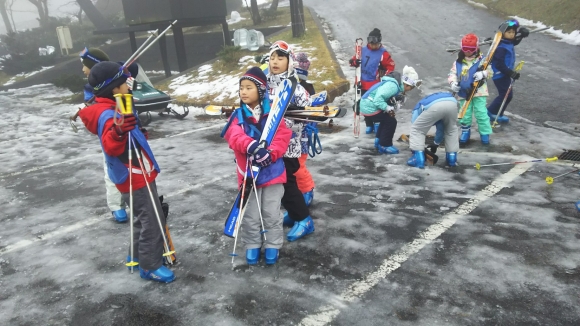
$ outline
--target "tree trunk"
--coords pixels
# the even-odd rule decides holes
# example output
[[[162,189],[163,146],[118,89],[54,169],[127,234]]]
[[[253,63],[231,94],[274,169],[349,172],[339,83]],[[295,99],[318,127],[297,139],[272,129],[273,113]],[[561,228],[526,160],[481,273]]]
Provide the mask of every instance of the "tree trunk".
[[[83,25],[83,10],[80,6],[79,9],[76,15],[75,15],[78,20],[79,24],[82,25]]]
[[[17,31],[17,26],[16,28],[15,21],[13,15],[13,11],[12,7],[13,5],[15,0],[10,0],[10,4],[8,6],[8,11],[10,15],[10,19],[12,23],[14,33],[15,32]]]
[[[38,19],[41,27],[47,27],[49,22],[49,15],[47,1],[49,0],[27,0],[32,4],[37,7],[38,15],[39,13],[39,17]]]
[[[273,12],[277,10],[279,2],[279,0],[273,0],[269,10],[271,11],[269,12]]]
[[[86,15],[88,19],[92,22],[95,27],[99,30],[105,29],[109,27],[109,25],[97,8],[93,4],[91,0],[76,0],[79,5]]]
[[[258,6],[257,4],[257,0],[251,0],[251,9],[252,17],[254,25],[260,24],[261,23],[261,19]]]
[[[14,31],[11,24],[10,19],[9,19],[6,7],[6,0],[0,0],[0,15],[1,15],[5,25],[6,29],[6,33],[9,34],[13,33]]]

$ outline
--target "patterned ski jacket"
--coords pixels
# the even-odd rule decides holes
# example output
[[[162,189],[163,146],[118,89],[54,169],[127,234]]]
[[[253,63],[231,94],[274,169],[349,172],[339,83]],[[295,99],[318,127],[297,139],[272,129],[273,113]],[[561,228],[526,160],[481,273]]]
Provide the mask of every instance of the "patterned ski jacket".
[[[469,71],[471,67],[475,65],[479,65],[480,61],[483,60],[483,55],[478,56],[480,57],[469,59],[464,59],[461,65],[461,73],[460,71],[461,76],[467,76]],[[457,61],[454,61],[448,75],[448,83],[450,84],[454,82],[460,83],[460,79],[458,77],[457,65]],[[489,96],[487,81],[485,81],[481,87],[476,91],[475,97]],[[488,77],[489,79],[493,73],[488,67]]]
[[[304,124],[300,120],[285,119],[285,123],[287,128],[291,129],[292,133],[292,137],[284,157],[291,158],[298,158],[302,155],[301,135],[304,128]],[[297,84],[291,103],[299,107],[308,107],[310,95],[302,85]],[[272,74],[267,75],[270,101],[273,101],[275,95],[275,91],[278,86],[283,80],[288,78],[287,72],[278,75]]]

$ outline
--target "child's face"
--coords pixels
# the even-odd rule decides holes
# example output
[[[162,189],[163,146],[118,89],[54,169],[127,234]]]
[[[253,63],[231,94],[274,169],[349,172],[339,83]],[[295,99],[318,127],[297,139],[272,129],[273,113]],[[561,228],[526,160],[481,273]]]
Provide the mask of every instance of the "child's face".
[[[377,50],[379,49],[381,44],[379,43],[368,43],[369,48],[372,50]]]
[[[511,29],[504,32],[503,37],[504,38],[510,40],[515,38],[516,32],[515,30]]]
[[[280,56],[275,52],[270,56],[269,67],[270,71],[274,74],[280,74],[286,72],[288,69],[288,58],[284,56]]]
[[[407,84],[404,84],[404,92],[402,93],[406,94],[405,93],[414,89],[414,87]]]
[[[114,88],[112,91],[113,94],[129,94],[130,90],[129,89],[129,85],[128,87],[127,83],[124,83],[119,86]]]
[[[82,71],[84,74],[84,75],[88,77],[90,73],[90,68],[89,68],[84,65],[82,67]]]
[[[253,108],[259,103],[259,97],[258,90],[255,84],[251,80],[243,79],[240,84],[240,90],[239,88],[240,98],[243,103]]]

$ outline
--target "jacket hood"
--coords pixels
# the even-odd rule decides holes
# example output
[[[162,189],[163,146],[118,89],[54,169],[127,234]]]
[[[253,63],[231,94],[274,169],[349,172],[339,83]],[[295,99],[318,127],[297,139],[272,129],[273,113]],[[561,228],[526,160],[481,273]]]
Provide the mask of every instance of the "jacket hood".
[[[95,100],[96,103],[90,106],[83,109],[79,112],[79,116],[85,125],[87,129],[92,133],[98,135],[98,121],[100,116],[105,110],[112,109],[116,108],[116,102],[112,100],[107,98],[97,97]]]

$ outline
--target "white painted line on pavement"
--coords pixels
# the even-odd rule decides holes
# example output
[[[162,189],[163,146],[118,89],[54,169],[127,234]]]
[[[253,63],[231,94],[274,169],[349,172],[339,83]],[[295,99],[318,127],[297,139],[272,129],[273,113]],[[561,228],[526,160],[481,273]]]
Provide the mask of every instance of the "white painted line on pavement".
[[[44,234],[41,236],[31,240],[21,240],[12,245],[9,245],[0,249],[0,255],[22,249],[40,241],[52,239],[65,235],[82,228],[96,224],[96,223],[109,220],[110,213],[107,213],[95,218],[84,220],[80,222],[60,228],[54,231]],[[228,177],[230,177],[235,173],[231,173],[218,177],[214,178],[206,182],[188,186],[175,192],[164,195],[164,197],[173,197],[194,189],[199,188],[208,184],[212,184]]]
[[[376,271],[369,274],[363,279],[355,282],[343,292],[335,303],[321,307],[315,314],[306,316],[298,325],[309,326],[320,326],[329,324],[337,317],[340,312],[340,307],[361,297],[391,273],[398,269],[402,264],[426,246],[430,244],[455,224],[461,218],[470,213],[483,202],[496,194],[511,182],[530,168],[531,164],[521,164],[513,167],[511,170],[495,179],[491,184],[476,194],[469,200],[450,213],[446,215],[438,222],[430,226],[411,242],[407,243],[391,256],[385,259]]]

